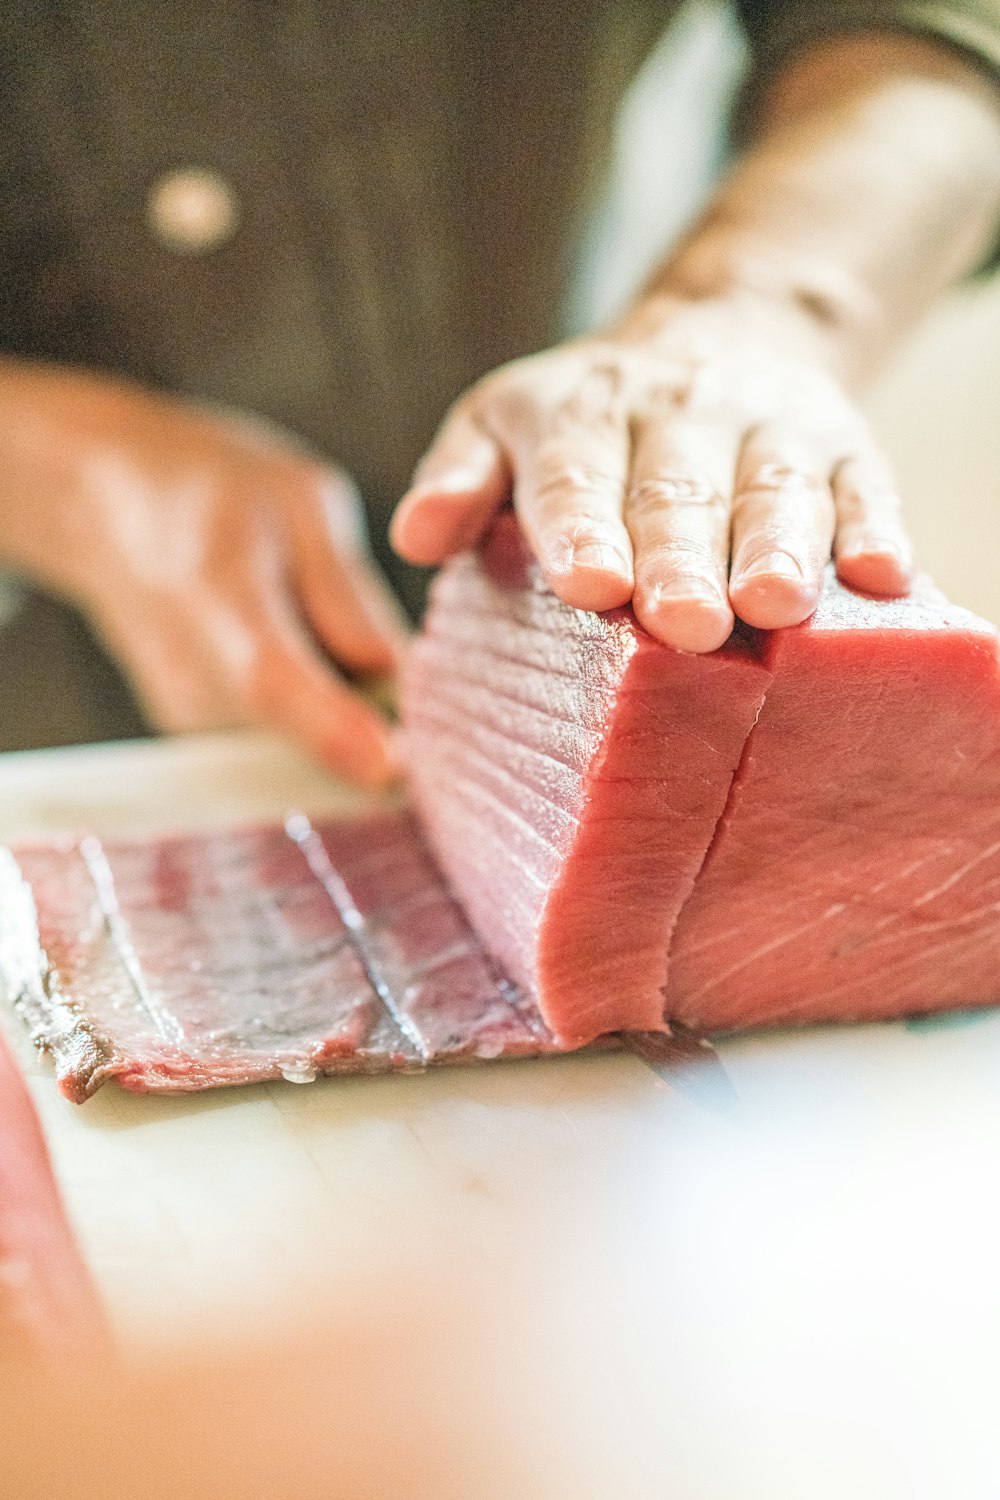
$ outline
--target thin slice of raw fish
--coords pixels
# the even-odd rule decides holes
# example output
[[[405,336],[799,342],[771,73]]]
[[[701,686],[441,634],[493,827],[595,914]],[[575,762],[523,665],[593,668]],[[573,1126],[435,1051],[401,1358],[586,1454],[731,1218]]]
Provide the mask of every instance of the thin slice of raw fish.
[[[547,589],[510,516],[502,516],[482,553],[451,562],[436,579],[424,631],[413,647],[403,689],[412,798],[436,858],[477,933],[519,987],[536,997],[545,1024],[565,1045],[580,1045],[607,1031],[662,1029],[669,946],[674,923],[698,875],[770,677],[738,637],[710,657],[679,654],[647,636],[628,609],[595,615],[566,606]]]
[[[108,1339],[107,1326],[60,1199],[41,1129],[24,1080],[0,1033],[0,1356],[4,1360],[45,1357],[62,1362],[67,1358],[90,1359]]]
[[[774,634],[767,640],[765,659],[774,679],[740,767],[718,836],[676,931],[671,958],[667,1013],[709,1031],[777,1023],[891,1017],[910,1012],[988,1004],[1000,1001],[1000,660],[995,629],[949,602],[924,578],[903,601],[868,600],[841,587],[831,575],[820,608],[806,625]]]
[[[448,893],[409,813],[391,812],[313,827],[300,815],[283,825],[152,839],[59,841],[0,852],[0,910],[6,914],[0,947],[0,980],[42,1047],[52,1054],[63,1093],[80,1102],[110,1076],[132,1091],[189,1090],[282,1077],[306,1082],[318,1073],[380,1071],[469,1058],[534,1054],[554,1047],[533,1006],[500,976]]]

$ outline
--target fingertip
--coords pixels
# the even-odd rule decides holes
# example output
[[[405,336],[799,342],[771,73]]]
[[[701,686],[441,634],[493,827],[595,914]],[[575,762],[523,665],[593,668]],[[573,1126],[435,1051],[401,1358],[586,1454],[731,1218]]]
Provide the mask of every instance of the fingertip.
[[[441,561],[440,522],[436,523],[429,493],[425,486],[418,486],[406,493],[399,502],[391,519],[389,529],[390,544],[398,555],[414,564],[428,566]]]
[[[738,617],[753,628],[768,629],[784,628],[801,623],[813,613],[817,605],[822,586],[822,576],[805,569],[797,558],[788,553],[775,552],[734,570],[729,591],[730,602]]]
[[[340,734],[320,748],[320,758],[334,771],[344,776],[364,789],[374,791],[386,790],[398,783],[403,775],[403,766],[397,740],[389,726],[373,715],[368,730],[347,740]]]
[[[390,790],[400,784],[403,776],[403,767],[392,755],[381,755],[359,768],[356,779],[363,789],[376,792]]]
[[[623,607],[629,603],[631,596],[631,582],[620,575],[597,569],[582,568],[574,571],[573,575],[559,576],[546,575],[551,588],[563,602],[579,610],[599,613]]]
[[[581,539],[559,535],[546,541],[539,549],[539,558],[546,580],[555,593],[566,603],[578,609],[599,612],[621,607],[631,600],[633,585],[632,560],[612,537],[596,535]]]
[[[420,566],[436,566],[455,553],[469,549],[479,540],[489,515],[495,507],[484,494],[482,483],[477,477],[452,475],[447,480],[422,482],[412,487],[399,502],[390,524],[389,537],[394,550],[406,560]]]
[[[913,568],[911,560],[890,544],[882,546],[876,544],[855,549],[837,556],[837,574],[840,581],[849,587],[865,593],[888,597],[898,597],[908,593],[913,580]]]
[[[672,585],[656,585],[636,593],[634,604],[636,615],[641,625],[656,639],[677,650],[697,654],[711,653],[725,644],[731,634],[734,623],[734,615],[727,598],[710,588],[698,589],[685,584]]]

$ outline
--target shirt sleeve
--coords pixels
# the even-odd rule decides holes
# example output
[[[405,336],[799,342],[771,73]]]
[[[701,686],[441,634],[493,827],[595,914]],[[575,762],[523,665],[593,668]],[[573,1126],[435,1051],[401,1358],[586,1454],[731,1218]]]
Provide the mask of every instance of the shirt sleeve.
[[[781,63],[786,56],[805,45],[845,33],[896,30],[940,40],[968,55],[1000,82],[1000,0],[867,0],[867,4],[853,0],[736,0],[736,8],[753,52],[758,69],[765,73]]]
[[[736,9],[751,49],[754,64],[751,87],[783,64],[786,58],[804,46],[849,33],[899,31],[938,41],[965,54],[1000,84],[1000,0],[870,0],[863,4],[856,0],[735,0]],[[1000,229],[996,247],[977,275],[1000,270]]]

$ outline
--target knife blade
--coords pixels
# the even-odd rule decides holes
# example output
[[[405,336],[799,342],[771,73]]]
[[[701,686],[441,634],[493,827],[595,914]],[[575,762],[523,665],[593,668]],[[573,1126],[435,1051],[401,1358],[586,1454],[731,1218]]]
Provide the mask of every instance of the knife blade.
[[[712,1111],[732,1118],[741,1112],[740,1099],[716,1049],[708,1038],[674,1020],[662,1031],[624,1031],[620,1036],[624,1048],[640,1059],[667,1084]]]

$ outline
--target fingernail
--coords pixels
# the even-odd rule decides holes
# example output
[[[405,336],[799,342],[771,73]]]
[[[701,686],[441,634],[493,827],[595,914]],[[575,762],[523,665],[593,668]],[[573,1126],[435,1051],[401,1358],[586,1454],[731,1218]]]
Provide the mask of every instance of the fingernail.
[[[883,558],[905,568],[910,566],[911,560],[909,555],[895,542],[881,539],[873,536],[868,536],[861,539],[842,555],[849,558],[864,557],[874,557]]]
[[[635,604],[640,621],[650,633],[673,648],[686,652],[703,653],[718,649],[729,636],[733,623],[733,614],[727,599],[714,581],[695,577],[682,577],[655,584],[637,593]]]
[[[687,575],[664,581],[657,581],[647,590],[647,599],[654,609],[659,603],[689,603],[714,606],[726,604],[726,597],[718,583],[712,579]]]
[[[737,583],[745,581],[756,582],[765,577],[779,578],[801,584],[805,577],[804,570],[799,560],[792,554],[782,551],[773,551],[759,555],[748,564],[739,563],[735,571]]]
[[[590,539],[570,545],[569,566],[587,568],[629,576],[630,564],[622,552],[613,544],[607,541]]]
[[[454,469],[443,471],[435,477],[421,477],[410,488],[405,498],[426,494],[455,495],[463,495],[481,489],[484,481],[482,475],[470,469]]]
[[[912,555],[905,549],[894,543],[882,542],[869,538],[848,550],[838,553],[837,560],[838,577],[850,587],[873,594],[894,596],[906,592],[913,578],[914,566]]]

